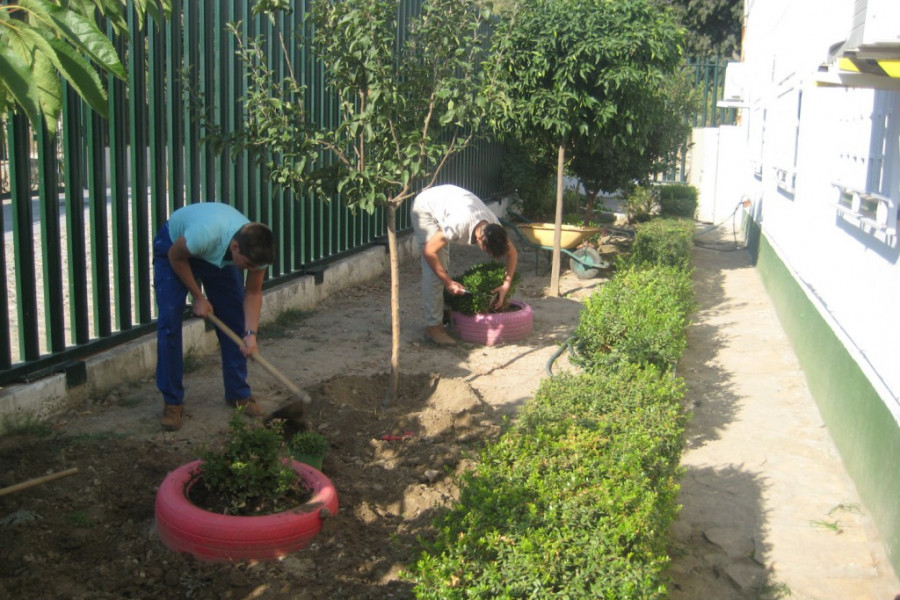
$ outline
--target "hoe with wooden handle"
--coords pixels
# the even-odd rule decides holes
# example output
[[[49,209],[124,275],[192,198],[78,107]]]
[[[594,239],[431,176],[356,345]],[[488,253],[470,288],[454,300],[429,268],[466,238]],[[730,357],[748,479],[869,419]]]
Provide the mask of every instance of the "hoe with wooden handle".
[[[300,400],[307,405],[310,401],[309,394],[302,390],[290,380],[280,371],[260,354],[257,350],[251,353],[251,357],[277,379]],[[241,347],[244,342],[236,333],[217,317],[210,313],[207,318],[217,327],[237,344]]]

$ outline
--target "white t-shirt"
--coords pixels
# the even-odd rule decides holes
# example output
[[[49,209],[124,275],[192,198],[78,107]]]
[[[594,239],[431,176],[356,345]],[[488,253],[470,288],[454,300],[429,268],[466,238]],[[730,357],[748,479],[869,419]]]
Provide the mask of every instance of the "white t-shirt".
[[[421,215],[430,217],[449,242],[468,244],[474,244],[474,229],[482,221],[499,224],[498,218],[476,195],[460,187],[448,184],[429,188],[417,195],[414,201],[413,210]],[[429,232],[428,239],[436,232]]]

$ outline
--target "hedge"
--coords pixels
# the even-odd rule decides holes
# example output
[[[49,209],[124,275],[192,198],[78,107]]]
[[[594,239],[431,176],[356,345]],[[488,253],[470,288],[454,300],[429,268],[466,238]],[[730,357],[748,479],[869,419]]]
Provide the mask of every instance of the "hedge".
[[[666,599],[667,532],[676,515],[680,457],[687,414],[683,408],[683,383],[672,371],[684,348],[684,330],[693,302],[689,268],[683,268],[683,243],[661,244],[659,236],[680,236],[678,225],[647,225],[647,236],[635,239],[636,254],[641,243],[655,248],[634,258],[585,303],[575,335],[585,372],[548,377],[498,440],[485,446],[476,467],[461,477],[459,501],[437,517],[435,539],[424,540],[423,552],[408,574],[418,598],[438,600],[469,599]]]

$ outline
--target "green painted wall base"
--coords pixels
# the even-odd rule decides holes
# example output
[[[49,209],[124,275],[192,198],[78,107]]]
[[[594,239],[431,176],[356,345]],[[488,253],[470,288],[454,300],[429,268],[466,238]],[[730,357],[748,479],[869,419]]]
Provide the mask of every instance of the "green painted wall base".
[[[748,246],[766,290],[772,300],[782,326],[791,343],[806,376],[810,390],[847,469],[863,501],[883,539],[895,573],[900,573],[900,449],[900,427],[860,367],[808,297],[755,223],[748,224]]]

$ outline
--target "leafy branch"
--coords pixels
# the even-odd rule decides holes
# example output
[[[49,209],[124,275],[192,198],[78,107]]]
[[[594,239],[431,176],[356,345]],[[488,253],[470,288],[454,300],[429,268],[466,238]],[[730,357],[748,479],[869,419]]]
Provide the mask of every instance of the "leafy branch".
[[[127,4],[122,0],[20,0],[17,4],[0,5],[0,116],[19,109],[25,114],[35,129],[44,124],[50,132],[55,132],[62,107],[62,79],[100,115],[107,117],[106,93],[100,78],[102,72],[125,81],[126,72],[110,39],[97,25],[97,15],[104,17],[116,34],[127,38],[129,34],[125,12]],[[171,0],[133,0],[139,25],[149,16],[158,22],[171,15]]]

